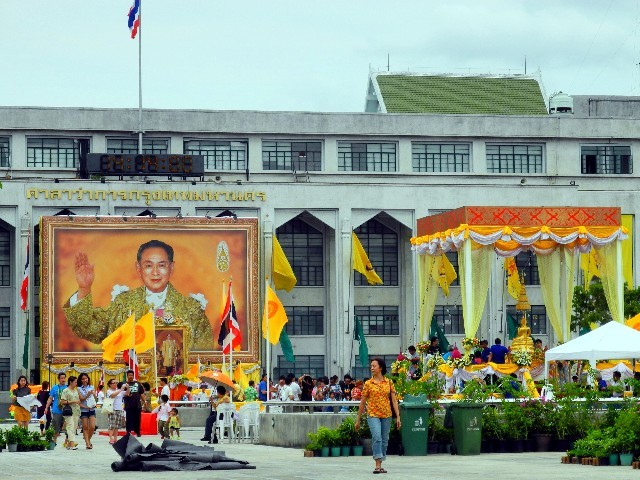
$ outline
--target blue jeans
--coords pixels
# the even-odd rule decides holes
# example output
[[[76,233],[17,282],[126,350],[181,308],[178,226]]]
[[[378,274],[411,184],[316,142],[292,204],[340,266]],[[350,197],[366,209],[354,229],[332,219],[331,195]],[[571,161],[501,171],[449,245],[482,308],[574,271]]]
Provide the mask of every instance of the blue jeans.
[[[391,417],[385,418],[367,417],[367,419],[372,438],[372,444],[373,458],[375,459],[386,460],[386,454],[391,424]]]

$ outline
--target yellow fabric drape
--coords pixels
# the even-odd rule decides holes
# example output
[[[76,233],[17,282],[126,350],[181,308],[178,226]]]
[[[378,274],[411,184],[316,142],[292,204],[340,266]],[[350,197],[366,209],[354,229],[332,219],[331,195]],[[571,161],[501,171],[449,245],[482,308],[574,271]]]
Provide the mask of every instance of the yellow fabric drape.
[[[591,281],[594,276],[600,278],[601,274],[598,268],[598,263],[596,249],[593,247],[589,253],[585,253],[580,255],[580,262],[581,268],[583,272],[584,282],[584,288],[587,289]]]
[[[419,341],[425,341],[429,339],[430,327],[437,297],[438,283],[433,277],[431,273],[436,263],[436,257],[421,254],[418,258],[418,275],[420,300],[419,313],[419,329],[418,331]]]
[[[628,284],[629,288],[633,288],[635,284],[633,280],[633,234],[634,230],[633,226],[634,220],[634,215],[624,214],[622,216],[622,226],[628,230],[628,238],[622,241],[622,260],[624,281]]]
[[[598,257],[600,260],[600,268],[602,275],[601,279],[604,291],[605,297],[611,313],[612,319],[620,323],[624,323],[623,286],[621,248],[621,242],[616,241],[603,247],[598,250]]]
[[[491,261],[495,254],[490,246],[478,248],[472,251],[471,242],[467,241],[462,249],[458,250],[459,268],[459,275],[461,288],[465,337],[474,337],[479,327],[484,309],[490,282],[491,270]]]
[[[536,256],[540,277],[540,282],[543,299],[551,325],[557,338],[561,342],[566,342],[569,338],[575,267],[575,257],[570,249],[558,248],[550,254],[545,256]]]

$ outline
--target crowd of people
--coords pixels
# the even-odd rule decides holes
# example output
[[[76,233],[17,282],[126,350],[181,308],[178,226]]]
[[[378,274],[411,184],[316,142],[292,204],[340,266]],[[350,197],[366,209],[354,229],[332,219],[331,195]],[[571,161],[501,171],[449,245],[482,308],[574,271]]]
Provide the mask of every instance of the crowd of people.
[[[341,380],[336,374],[331,377],[321,376],[315,378],[307,374],[297,377],[290,372],[288,375],[280,375],[277,382],[269,381],[269,387],[267,387],[267,375],[263,374],[257,390],[257,399],[261,401],[276,400],[285,402],[292,401],[360,401],[365,380],[355,379],[349,374],[345,374]],[[251,384],[248,390],[254,388]]]

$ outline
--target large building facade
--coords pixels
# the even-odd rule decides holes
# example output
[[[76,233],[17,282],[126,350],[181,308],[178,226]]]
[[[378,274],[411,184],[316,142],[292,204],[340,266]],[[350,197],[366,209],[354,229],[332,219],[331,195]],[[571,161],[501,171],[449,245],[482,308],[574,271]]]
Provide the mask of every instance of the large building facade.
[[[120,109],[0,107],[0,335],[0,392],[5,392],[21,371],[26,322],[30,325],[29,365],[35,382],[42,362],[39,350],[39,255],[38,226],[40,217],[53,215],[170,216],[217,216],[257,217],[259,222],[259,267],[262,278],[270,272],[272,238],[276,234],[299,280],[292,292],[279,294],[290,316],[287,328],[296,356],[295,366],[287,362],[277,346],[272,353],[273,371],[321,374],[365,373],[357,358],[358,344],[353,341],[354,316],[361,319],[370,354],[392,358],[417,339],[417,267],[408,239],[415,235],[417,218],[468,205],[543,206],[620,206],[623,214],[634,216],[640,211],[639,173],[633,171],[633,158],[640,153],[640,120],[637,115],[545,115],[338,113],[144,110],[142,152],[205,155],[205,175],[201,178],[138,177],[134,176],[80,178],[79,160],[82,147],[97,153],[134,153],[138,151],[137,110]],[[507,320],[516,303],[505,294],[502,261],[496,258],[491,286],[478,337],[508,339]],[[516,258],[520,270],[524,271],[532,310],[532,335],[550,346],[556,342],[539,292],[535,256],[524,252]],[[460,292],[455,282],[448,297],[440,296],[434,317],[452,343],[464,337]],[[351,231],[356,232],[385,285],[371,286],[351,266]],[[30,236],[30,308],[24,313],[20,307],[20,289]],[[633,223],[631,238],[637,237]]]

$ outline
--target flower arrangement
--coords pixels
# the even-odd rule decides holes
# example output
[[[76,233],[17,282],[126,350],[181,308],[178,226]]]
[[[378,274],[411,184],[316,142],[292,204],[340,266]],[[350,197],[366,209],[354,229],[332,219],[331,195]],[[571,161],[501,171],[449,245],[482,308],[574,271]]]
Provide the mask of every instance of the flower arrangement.
[[[391,366],[391,374],[394,375],[406,375],[409,369],[410,365],[411,365],[409,361],[405,359],[406,360],[398,360],[392,363]]]
[[[189,382],[189,378],[185,375],[181,374],[177,374],[177,375],[170,376],[168,379],[168,383],[177,385],[178,384],[185,384]]]
[[[477,338],[473,337],[467,337],[462,340],[462,345],[466,352],[470,353],[480,348],[480,342]]]
[[[518,349],[519,350],[513,350],[511,353],[512,360],[519,366],[530,366],[533,360],[532,353],[526,350],[522,350]]]
[[[450,367],[455,369],[456,368],[463,368],[467,366],[471,365],[471,361],[468,355],[464,355],[458,358],[449,357],[449,358],[446,363]]]
[[[419,354],[426,354],[428,351],[430,346],[430,342],[425,341],[421,341],[416,344],[416,349]]]
[[[425,367],[430,370],[435,369],[436,369],[441,365],[445,363],[445,361],[442,356],[438,353],[436,353],[429,358],[425,364]]]
[[[544,352],[543,350],[539,348],[535,348],[533,354],[533,362],[539,363],[543,363],[545,357]]]

